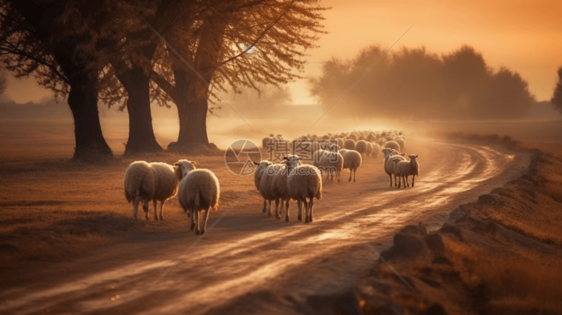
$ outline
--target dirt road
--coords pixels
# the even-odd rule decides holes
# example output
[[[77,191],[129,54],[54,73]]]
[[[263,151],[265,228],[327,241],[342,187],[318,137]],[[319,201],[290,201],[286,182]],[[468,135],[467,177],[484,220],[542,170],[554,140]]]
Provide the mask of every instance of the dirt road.
[[[225,198],[218,212],[212,214],[208,226],[214,226],[203,239],[188,231],[187,220],[172,231],[165,233],[137,231],[125,242],[98,249],[85,257],[67,262],[37,264],[25,280],[0,293],[0,314],[65,313],[115,313],[160,314],[245,313],[262,314],[276,312],[286,314],[304,312],[303,305],[309,295],[334,293],[351,286],[360,272],[367,269],[378,257],[378,252],[388,245],[393,232],[407,224],[424,222],[430,230],[439,227],[454,208],[518,176],[529,164],[527,155],[479,145],[446,143],[433,140],[420,141],[406,148],[406,152],[419,154],[421,173],[415,188],[402,189],[390,188],[388,176],[382,171],[382,157],[367,159],[357,173],[357,183],[347,183],[348,172],[344,170],[342,183],[325,183],[324,199],[315,203],[315,220],[311,225],[296,221],[296,203],[291,203],[291,221],[287,223],[261,213],[261,199],[255,190],[251,178],[240,179],[234,176],[220,178]],[[228,194],[229,187],[238,187],[236,194]],[[177,206],[171,205],[167,211],[179,212]]]

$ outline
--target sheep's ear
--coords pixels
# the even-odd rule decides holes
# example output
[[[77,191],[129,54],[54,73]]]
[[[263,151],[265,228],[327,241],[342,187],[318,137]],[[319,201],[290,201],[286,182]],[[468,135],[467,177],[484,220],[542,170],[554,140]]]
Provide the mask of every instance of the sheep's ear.
[[[258,162],[253,161],[253,164],[257,166],[259,166],[260,163]]]
[[[417,154],[413,156],[415,156],[417,159],[418,155]]]
[[[190,162],[193,166],[194,165],[198,164],[194,161]]]
[[[178,167],[181,165],[179,164],[181,163],[177,162],[173,165]]]
[[[405,156],[405,153],[402,153],[399,155],[404,156]]]

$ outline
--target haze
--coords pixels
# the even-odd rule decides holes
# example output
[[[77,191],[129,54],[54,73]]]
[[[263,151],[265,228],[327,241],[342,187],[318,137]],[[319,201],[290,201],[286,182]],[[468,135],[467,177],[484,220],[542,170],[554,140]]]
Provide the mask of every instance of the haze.
[[[562,25],[559,14],[562,10],[562,2],[544,0],[488,1],[481,0],[452,2],[441,0],[416,1],[410,0],[391,1],[325,0],[325,5],[333,8],[325,13],[326,34],[317,43],[320,48],[309,51],[308,63],[304,76],[317,76],[320,72],[320,62],[334,56],[342,58],[351,58],[362,48],[371,44],[392,45],[412,24],[417,23],[396,46],[418,47],[423,45],[430,51],[438,53],[449,52],[464,44],[469,44],[482,53],[489,65],[495,68],[504,66],[518,73],[529,82],[530,91],[540,100],[550,99],[556,80],[556,68],[562,64],[562,41],[559,40],[562,33]],[[51,93],[36,85],[33,78],[21,80],[10,78],[5,94],[18,103],[37,102],[43,98],[50,97]],[[294,104],[312,104],[316,101],[310,97],[305,79],[289,84]]]

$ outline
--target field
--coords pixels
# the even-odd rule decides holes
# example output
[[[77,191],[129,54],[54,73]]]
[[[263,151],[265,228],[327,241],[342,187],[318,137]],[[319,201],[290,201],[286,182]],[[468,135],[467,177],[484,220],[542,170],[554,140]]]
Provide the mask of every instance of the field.
[[[537,154],[496,138],[473,139],[440,137],[437,133],[452,131],[445,123],[430,132],[419,124],[409,127],[406,152],[419,154],[422,171],[415,188],[400,190],[389,187],[388,176],[382,171],[382,157],[365,159],[357,175],[357,183],[347,183],[348,171],[344,171],[341,183],[325,182],[323,201],[316,201],[314,224],[305,224],[296,220],[296,204],[290,204],[291,222],[279,221],[262,213],[262,200],[254,187],[253,178],[236,176],[225,167],[223,156],[184,156],[167,153],[130,158],[120,157],[94,164],[69,161],[73,145],[68,124],[6,122],[0,126],[2,152],[0,158],[0,247],[1,257],[0,312],[14,314],[57,313],[223,313],[227,310],[237,313],[323,313],[322,307],[337,309],[330,301],[343,292],[353,292],[371,279],[373,270],[392,278],[391,272],[381,269],[377,254],[390,248],[395,234],[407,225],[422,223],[429,234],[440,230],[443,224],[452,222],[451,211],[479,201],[478,197],[510,183],[526,174],[537,162]],[[470,213],[475,219],[493,221],[499,230],[513,231],[545,246],[511,246],[509,250],[491,250],[485,241],[463,242],[444,236],[443,244],[455,268],[472,271],[480,278],[472,279],[473,274],[460,271],[461,282],[446,287],[460,296],[467,293],[457,288],[467,284],[487,283],[488,309],[510,311],[504,306],[523,296],[519,301],[534,309],[556,313],[562,309],[561,305],[534,305],[559,294],[561,229],[560,204],[562,200],[560,159],[553,157],[561,152],[558,125],[524,124],[528,137],[518,134],[525,147],[537,147],[550,152],[548,171],[542,165],[535,170],[546,182],[538,188],[516,187],[507,188],[512,195],[531,189],[530,212],[524,213],[512,207],[486,207]],[[201,240],[188,229],[188,220],[175,198],[167,202],[163,221],[132,219],[132,206],[126,202],[123,192],[123,173],[128,164],[137,159],[172,163],[183,157],[197,162],[199,167],[213,170],[221,182],[221,204],[219,210],[211,215],[208,234]],[[425,260],[390,261],[399,272],[412,279],[429,264]],[[396,298],[404,288],[389,280],[394,295],[384,300],[404,306],[411,302],[413,311],[423,311],[429,306],[412,297],[410,302]],[[471,301],[461,298],[445,305],[438,297],[440,293],[423,291],[425,297],[453,314]],[[483,128],[483,132],[506,134],[521,129],[513,122],[506,126]],[[344,300],[346,306],[374,307],[367,294],[362,290],[363,300]],[[119,148],[120,134],[116,131],[107,137],[113,148]],[[541,213],[531,206],[545,203],[550,205]],[[512,233],[504,232],[502,243],[510,244]],[[468,123],[462,131],[475,129]],[[509,258],[520,256],[526,259],[514,261]],[[536,273],[523,272],[535,266]],[[515,279],[512,284],[504,282],[509,278]],[[110,130],[123,130],[117,125]],[[232,140],[245,137],[237,134]]]

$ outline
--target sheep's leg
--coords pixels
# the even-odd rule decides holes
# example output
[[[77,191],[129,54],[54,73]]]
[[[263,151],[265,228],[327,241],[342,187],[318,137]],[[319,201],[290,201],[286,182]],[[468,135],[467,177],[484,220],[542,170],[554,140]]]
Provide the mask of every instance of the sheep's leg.
[[[145,216],[146,220],[149,220],[148,211],[149,213],[149,200],[145,200],[143,205],[143,209],[145,213]]]
[[[307,197],[305,197],[303,201],[304,207],[305,223],[309,223],[309,212],[308,214],[309,208],[309,203],[307,201]]]
[[[271,215],[271,208],[272,200],[268,200],[268,210],[270,217]]]
[[[354,174],[353,178],[353,182],[356,182],[356,170],[358,169],[355,169],[353,173]]]
[[[155,221],[158,220],[158,203],[157,205],[158,201],[155,199],[153,200],[154,214],[154,219]]]
[[[195,215],[195,211],[194,206],[191,206],[190,211],[190,220],[191,224],[190,228],[192,232],[195,228],[195,219],[196,221]]]
[[[313,222],[313,213],[314,201],[314,197],[315,196],[311,197],[309,204],[309,222]]]
[[[164,202],[166,201],[161,201],[160,209],[160,213],[159,218],[161,220],[163,220],[163,214]]]
[[[412,187],[414,187],[414,183],[415,175],[412,175]]]
[[[286,221],[288,221],[289,205],[289,200],[291,199],[286,199],[285,202],[285,209],[286,217]]]
[[[208,208],[205,210],[204,219],[202,223],[202,230],[201,234],[205,234],[206,233],[206,229],[210,210],[210,208]]]
[[[200,210],[196,210],[195,213],[195,219],[196,231],[196,235],[200,235],[201,234],[200,227]]]
[[[279,205],[279,199],[275,199],[275,210],[276,216],[277,216]],[[270,216],[272,216],[272,212],[270,208],[269,215]]]
[[[350,169],[350,176],[348,182],[350,182],[352,178],[352,172],[353,172],[351,168]]]
[[[284,204],[284,200],[282,197],[280,200],[280,204],[278,209],[276,206],[276,219],[280,219],[283,211]]]
[[[390,187],[394,186],[392,184],[392,176],[393,175],[389,174],[390,182]]]
[[[266,213],[267,205],[267,201],[264,197],[263,209],[262,212],[265,213]]]
[[[137,196],[136,195],[133,201],[133,211],[134,209],[133,215],[135,220],[137,219],[138,209],[139,201],[139,197]]]
[[[301,200],[296,201],[298,202],[298,220],[301,221],[302,221],[302,204]]]

